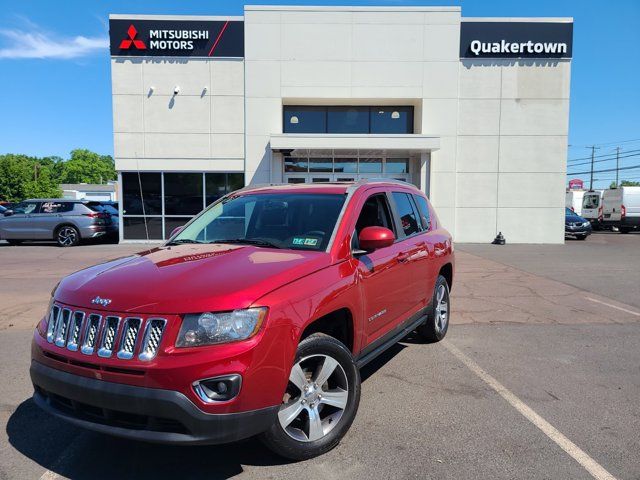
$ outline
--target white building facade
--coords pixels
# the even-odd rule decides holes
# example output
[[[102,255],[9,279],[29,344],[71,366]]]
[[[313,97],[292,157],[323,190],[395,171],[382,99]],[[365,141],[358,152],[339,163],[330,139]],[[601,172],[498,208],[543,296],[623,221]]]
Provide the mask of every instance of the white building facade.
[[[110,16],[115,158],[122,198],[121,234],[124,240],[161,239],[220,196],[246,184],[348,181],[373,177],[395,178],[413,183],[428,194],[440,218],[458,242],[490,242],[500,230],[510,243],[562,243],[564,239],[564,204],[573,23],[571,19],[462,18],[460,7],[338,7],[246,6],[243,17]]]

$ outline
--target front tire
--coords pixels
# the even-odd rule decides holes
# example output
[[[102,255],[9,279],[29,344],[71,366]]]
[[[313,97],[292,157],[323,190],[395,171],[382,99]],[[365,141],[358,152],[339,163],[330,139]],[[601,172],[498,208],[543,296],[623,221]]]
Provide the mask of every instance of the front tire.
[[[577,235],[576,238],[578,240],[585,240],[587,237],[587,235]]]
[[[450,295],[449,286],[444,276],[439,275],[436,281],[433,294],[426,321],[416,329],[417,332],[424,341],[428,343],[434,343],[440,341],[445,337],[448,330],[450,311]]]
[[[17,246],[22,244],[23,242],[22,240],[8,239],[7,238],[7,243],[12,246]]]
[[[349,429],[354,419],[358,408],[360,396],[360,375],[350,351],[338,340],[324,334],[316,333],[306,338],[299,344],[287,387],[283,397],[283,401],[274,424],[262,435],[262,440],[269,449],[281,456],[295,460],[303,460],[322,455],[336,446]]]
[[[61,247],[68,247],[77,246],[80,242],[80,234],[78,230],[74,227],[69,225],[63,225],[56,230],[55,238],[57,243]]]

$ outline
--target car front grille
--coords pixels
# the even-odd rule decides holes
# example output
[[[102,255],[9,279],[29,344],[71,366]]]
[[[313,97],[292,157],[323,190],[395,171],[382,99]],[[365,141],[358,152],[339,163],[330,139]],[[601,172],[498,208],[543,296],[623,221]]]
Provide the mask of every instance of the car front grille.
[[[127,360],[134,358],[137,352],[139,360],[146,361],[151,360],[157,355],[167,322],[164,318],[123,317],[114,314],[103,315],[99,313],[76,310],[54,304],[49,313],[46,338],[48,342],[60,348],[75,352],[79,349],[82,354],[89,356],[96,354],[102,358],[111,358],[115,352],[118,359]]]

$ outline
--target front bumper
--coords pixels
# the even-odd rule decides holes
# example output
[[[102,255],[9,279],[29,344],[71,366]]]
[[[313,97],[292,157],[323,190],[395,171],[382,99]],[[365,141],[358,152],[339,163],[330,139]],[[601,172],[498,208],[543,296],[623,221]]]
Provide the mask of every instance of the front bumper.
[[[592,232],[592,227],[590,223],[588,226],[571,227],[565,226],[565,235],[570,235],[583,236],[590,235]]]
[[[215,444],[232,442],[252,436],[267,430],[277,417],[278,405],[257,410],[236,413],[210,414],[201,411],[183,394],[176,391],[114,383],[76,375],[52,368],[33,360],[29,371],[35,389],[34,400],[43,409],[73,424],[102,433],[144,441],[174,444]]]

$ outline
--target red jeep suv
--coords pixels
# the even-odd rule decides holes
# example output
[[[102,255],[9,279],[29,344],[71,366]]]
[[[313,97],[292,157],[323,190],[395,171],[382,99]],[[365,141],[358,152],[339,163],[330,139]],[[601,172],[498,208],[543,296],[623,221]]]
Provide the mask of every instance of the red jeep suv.
[[[33,334],[31,371],[35,402],[42,408],[78,426],[118,436],[154,442],[205,444],[229,442],[259,434],[268,447],[285,457],[303,459],[322,454],[335,446],[348,430],[356,415],[360,394],[359,368],[414,330],[427,342],[441,341],[448,329],[454,258],[451,235],[441,226],[426,196],[410,184],[388,180],[370,180],[358,182],[247,187],[221,198],[183,227],[163,246],[81,270],[63,279],[53,291],[50,307]]]

